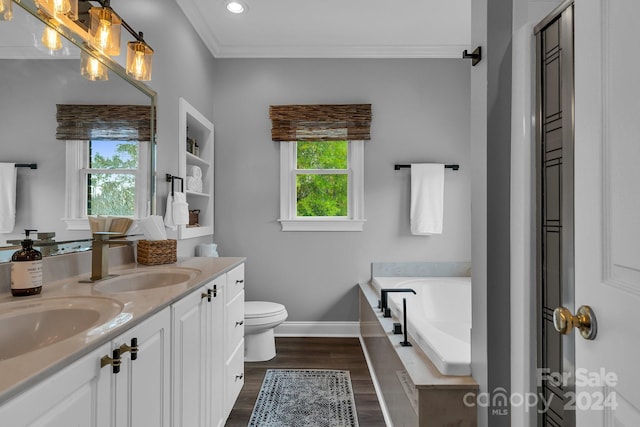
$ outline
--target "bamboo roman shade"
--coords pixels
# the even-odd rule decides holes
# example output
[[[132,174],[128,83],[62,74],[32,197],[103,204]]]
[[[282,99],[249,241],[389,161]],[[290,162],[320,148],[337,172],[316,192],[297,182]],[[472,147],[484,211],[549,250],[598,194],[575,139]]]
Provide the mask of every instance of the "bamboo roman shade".
[[[91,105],[69,104],[57,104],[57,112],[56,116],[58,124],[56,134],[56,140],[108,140],[131,141],[151,141],[152,135],[151,129],[152,123],[152,108],[148,105]]]
[[[285,105],[271,106],[269,111],[272,124],[272,141],[320,141],[343,140],[370,140],[371,104],[344,104],[326,105]]]

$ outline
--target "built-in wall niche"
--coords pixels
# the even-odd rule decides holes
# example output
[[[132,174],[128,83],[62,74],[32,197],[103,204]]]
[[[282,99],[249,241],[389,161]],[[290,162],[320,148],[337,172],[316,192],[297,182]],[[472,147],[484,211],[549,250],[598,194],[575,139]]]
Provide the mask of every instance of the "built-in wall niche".
[[[179,98],[179,176],[184,178],[184,187],[190,211],[199,210],[198,221],[197,225],[178,226],[178,239],[185,239],[214,234],[214,124],[184,99]],[[196,188],[189,185],[193,170],[192,166],[198,166],[202,172],[202,189]]]

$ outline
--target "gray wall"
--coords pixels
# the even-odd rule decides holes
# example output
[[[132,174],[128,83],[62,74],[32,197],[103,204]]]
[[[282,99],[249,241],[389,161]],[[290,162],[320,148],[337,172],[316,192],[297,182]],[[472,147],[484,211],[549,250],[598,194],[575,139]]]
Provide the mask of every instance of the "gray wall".
[[[158,94],[157,165],[157,205],[159,214],[164,214],[170,184],[163,180],[166,173],[178,174],[178,151],[181,146],[178,140],[178,98],[183,97],[209,119],[213,119],[213,103],[214,83],[213,58],[178,6],[175,1],[129,0],[113,4],[114,9],[131,25],[138,31],[143,31],[145,39],[155,51],[154,57],[152,81],[148,83]],[[193,256],[196,243],[213,241],[210,237],[178,241],[178,256]]]
[[[247,299],[276,301],[287,305],[290,321],[352,321],[357,319],[356,282],[369,280],[371,261],[470,261],[470,228],[469,63],[461,60],[263,59],[216,59],[212,75],[216,148],[215,194],[216,232],[214,239],[222,256],[247,256]],[[372,103],[372,140],[365,144],[365,210],[367,221],[364,232],[281,232],[279,222],[279,145],[270,140],[269,105],[297,103]],[[446,171],[444,232],[441,236],[419,237],[410,235],[408,218],[409,198],[409,170],[393,171],[393,164],[422,161],[460,163],[459,172]]]
[[[479,384],[481,393],[489,393],[492,403],[494,395],[510,395],[510,205],[511,84],[512,66],[511,44],[512,34],[512,0],[477,0],[472,3],[472,47],[481,46],[483,50],[483,61],[471,71],[471,140],[478,142],[472,146],[473,170],[472,200],[473,208],[472,220],[473,238],[472,257],[473,261],[472,318],[472,375]],[[488,407],[484,405],[478,408],[478,426],[511,426],[509,407]]]

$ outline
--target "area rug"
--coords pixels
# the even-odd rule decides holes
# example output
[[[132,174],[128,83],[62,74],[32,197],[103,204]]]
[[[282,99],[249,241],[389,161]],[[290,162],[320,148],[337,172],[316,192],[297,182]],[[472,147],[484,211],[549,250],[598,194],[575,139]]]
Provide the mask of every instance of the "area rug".
[[[358,427],[358,423],[349,371],[327,370],[288,370],[268,369],[266,374],[257,399],[248,427]]]

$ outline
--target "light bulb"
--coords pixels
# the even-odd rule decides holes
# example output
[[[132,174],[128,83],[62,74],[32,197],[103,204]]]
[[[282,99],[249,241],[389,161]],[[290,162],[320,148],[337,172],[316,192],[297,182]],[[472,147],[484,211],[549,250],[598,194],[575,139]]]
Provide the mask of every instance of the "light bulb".
[[[88,67],[87,65],[88,71],[90,76],[94,78],[100,75],[101,73],[100,74],[101,69],[99,61],[95,58],[90,58],[88,61]]]
[[[42,36],[41,40],[43,45],[52,51],[58,50],[62,48],[62,42],[59,33],[51,27],[45,27]]]
[[[69,0],[53,0],[53,4],[54,12],[57,14],[64,14],[68,13],[71,9],[71,4]]]
[[[145,56],[143,51],[136,51],[135,54],[133,68],[133,74],[136,79],[138,79],[145,75],[146,73]]]
[[[110,46],[110,36],[111,22],[107,20],[101,19],[98,30],[96,39],[97,39],[98,46],[101,50],[106,51]]]
[[[101,81],[108,80],[108,73],[106,67],[96,58],[82,51],[81,58],[81,74],[89,80],[94,81]]]

